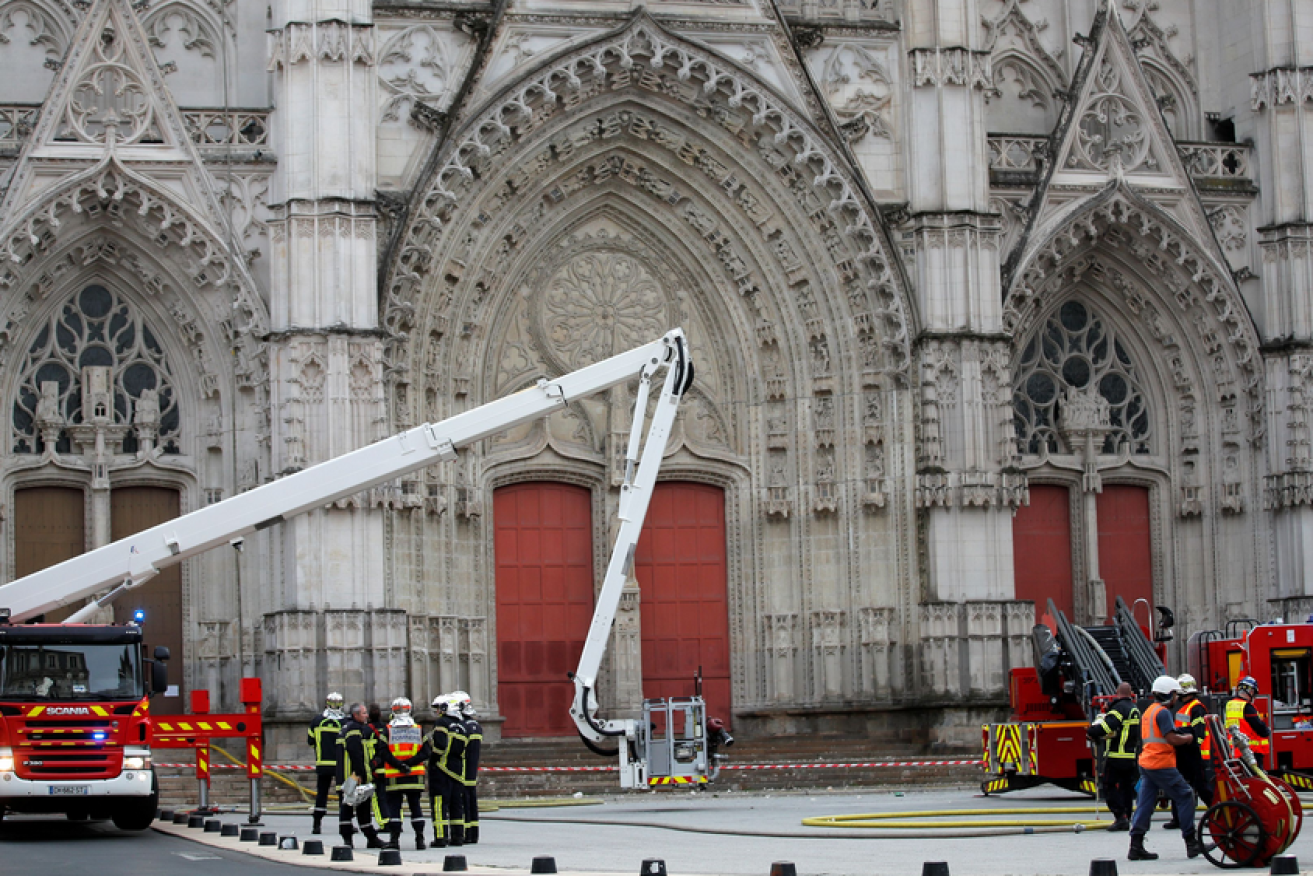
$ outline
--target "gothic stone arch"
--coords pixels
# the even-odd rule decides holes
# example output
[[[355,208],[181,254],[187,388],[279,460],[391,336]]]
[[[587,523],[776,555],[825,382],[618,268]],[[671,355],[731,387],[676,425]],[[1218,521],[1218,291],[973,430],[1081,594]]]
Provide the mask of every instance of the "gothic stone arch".
[[[747,555],[782,565],[774,583],[765,585],[756,567],[740,572],[745,629],[736,649],[756,650],[735,685],[749,703],[805,701],[862,690],[857,615],[864,607],[900,604],[909,591],[912,521],[896,512],[906,459],[885,449],[913,440],[908,359],[911,307],[883,228],[834,145],[769,89],[729,62],[671,35],[641,14],[612,34],[559,55],[501,93],[441,146],[390,250],[384,272],[385,324],[393,335],[394,410],[398,426],[438,416],[657,336],[669,325],[684,324],[699,358],[699,390],[682,416],[680,458],[735,471],[740,494],[752,497],[753,512],[739,531]],[[614,436],[628,430],[624,400],[580,403],[567,419],[514,432],[439,477],[467,496],[499,461],[552,451],[604,469],[614,485]],[[792,654],[764,631],[768,585],[790,604]],[[458,512],[443,537],[482,544],[478,517]],[[858,556],[814,545],[847,543],[846,530],[874,548]],[[825,639],[825,670],[812,663]],[[769,665],[779,656],[790,664],[778,673]]]
[[[1239,601],[1256,611],[1270,575],[1264,545],[1267,534],[1261,509],[1262,453],[1265,428],[1263,367],[1255,328],[1230,275],[1178,223],[1121,184],[1116,183],[1073,208],[1045,232],[1018,267],[1005,301],[1005,324],[1019,352],[1053,309],[1072,296],[1093,303],[1105,319],[1113,319],[1143,376],[1157,444],[1138,462],[1134,453],[1118,471],[1128,473],[1138,466],[1161,473],[1168,483],[1160,540],[1155,546],[1156,580],[1163,583],[1160,598],[1186,612],[1188,629],[1217,625],[1217,606]]]

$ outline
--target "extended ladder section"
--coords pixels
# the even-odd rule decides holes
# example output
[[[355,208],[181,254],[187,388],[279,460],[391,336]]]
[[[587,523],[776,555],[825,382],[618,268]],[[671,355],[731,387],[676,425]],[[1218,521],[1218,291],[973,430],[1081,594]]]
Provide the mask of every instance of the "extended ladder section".
[[[1048,613],[1057,620],[1057,641],[1066,654],[1073,672],[1074,694],[1088,714],[1093,715],[1092,700],[1096,697],[1113,695],[1122,682],[1128,683],[1138,692],[1149,691],[1154,679],[1165,674],[1165,669],[1158,655],[1122,599],[1117,597],[1114,623],[1105,626],[1082,627],[1070,623],[1063,612],[1057,609],[1052,600],[1048,602]]]
[[[0,587],[0,611],[8,609],[13,621],[26,620],[56,608],[100,596],[68,620],[75,623],[124,592],[147,581],[163,569],[304,512],[457,456],[458,450],[503,431],[547,416],[574,401],[638,379],[640,390],[629,446],[625,486],[621,498],[622,538],[611,566],[622,576],[632,565],[634,548],[679,400],[693,382],[693,367],[682,330],[674,329],[659,340],[555,379],[541,379],[537,385],[435,424],[420,426],[156,526]],[[666,372],[664,387],[635,479],[632,469],[639,448],[650,379],[663,368]],[[610,572],[593,627],[603,624],[608,631],[615,614],[615,604],[603,611],[607,599],[619,600],[619,588]]]

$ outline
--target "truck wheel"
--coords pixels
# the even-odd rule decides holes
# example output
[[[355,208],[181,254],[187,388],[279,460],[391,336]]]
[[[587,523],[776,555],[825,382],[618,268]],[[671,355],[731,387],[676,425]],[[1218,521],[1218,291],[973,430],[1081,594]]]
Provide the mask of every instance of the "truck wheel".
[[[152,784],[151,795],[144,797],[120,799],[120,805],[116,806],[112,816],[113,824],[122,831],[140,831],[150,827],[156,817],[159,795],[158,782],[152,770]]]

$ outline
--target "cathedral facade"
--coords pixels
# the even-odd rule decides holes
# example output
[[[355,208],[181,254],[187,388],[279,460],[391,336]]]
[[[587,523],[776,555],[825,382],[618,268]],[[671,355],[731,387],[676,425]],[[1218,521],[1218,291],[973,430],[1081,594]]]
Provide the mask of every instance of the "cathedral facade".
[[[0,456],[1,574],[8,580],[424,422],[437,421],[684,327],[699,378],[681,411],[618,620],[599,698],[612,714],[633,711],[643,696],[689,694],[698,675],[714,712],[751,733],[854,732],[934,744],[969,744],[1006,699],[1008,669],[1031,664],[1030,627],[1051,609],[1087,625],[1107,621],[1120,598],[1147,625],[1157,605],[1175,609],[1179,641],[1240,618],[1305,617],[1313,605],[1313,223],[1313,0],[657,0],[647,7],[611,0],[0,0],[0,369],[11,436]],[[634,389],[622,387],[481,443],[457,459],[321,508],[167,571],[111,609],[148,608],[150,637],[173,648],[173,689],[156,709],[180,710],[194,688],[233,708],[239,676],[263,676],[275,758],[299,755],[299,730],[329,690],[381,702],[465,688],[503,739],[572,733],[565,705],[613,532]]]

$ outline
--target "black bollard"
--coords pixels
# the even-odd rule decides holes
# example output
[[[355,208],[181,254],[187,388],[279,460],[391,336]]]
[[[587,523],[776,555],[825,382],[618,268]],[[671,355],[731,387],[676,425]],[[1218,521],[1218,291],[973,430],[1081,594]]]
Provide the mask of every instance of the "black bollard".
[[[466,857],[462,855],[446,855],[443,864],[443,872],[465,872],[467,869]]]
[[[218,819],[208,819],[204,821],[204,833],[219,833],[222,828],[222,822]]]
[[[554,874],[558,873],[554,857],[543,856],[533,858],[531,866],[531,874]]]
[[[259,832],[258,843],[259,846],[276,846],[279,838],[275,832]]]
[[[379,852],[378,866],[397,866],[401,865],[402,861],[399,849],[384,849]]]
[[[667,870],[664,860],[660,859],[645,859],[642,863],[640,871],[640,876],[667,876]]]
[[[239,838],[241,842],[256,842],[259,838],[259,833],[257,829],[253,827],[241,827]]]
[[[323,855],[324,852],[322,840],[307,840],[302,847],[302,851],[303,855]]]
[[[775,862],[771,864],[770,876],[796,876],[796,868],[794,862]]]
[[[158,816],[160,821],[171,822],[175,819],[175,811],[171,809],[161,809]]]
[[[240,828],[237,824],[229,823],[222,824],[221,835],[223,837],[238,837],[240,833]]]
[[[949,876],[949,870],[947,862],[940,861],[936,862],[923,862],[922,876]]]
[[[175,812],[172,818],[172,823],[183,825],[187,824],[189,820],[189,814],[185,812]]]
[[[193,814],[189,815],[186,823],[188,828],[196,829],[204,827],[205,818],[203,815]]]
[[[1100,858],[1091,860],[1089,872],[1089,876],[1118,876],[1117,865],[1115,859]]]
[[[1271,862],[1270,873],[1282,876],[1297,876],[1300,871],[1296,856],[1292,854],[1274,856]]]
[[[293,835],[279,836],[278,843],[279,850],[298,850],[299,846],[297,837]]]
[[[331,860],[335,862],[348,862],[353,861],[353,852],[351,846],[333,846],[331,854]]]

